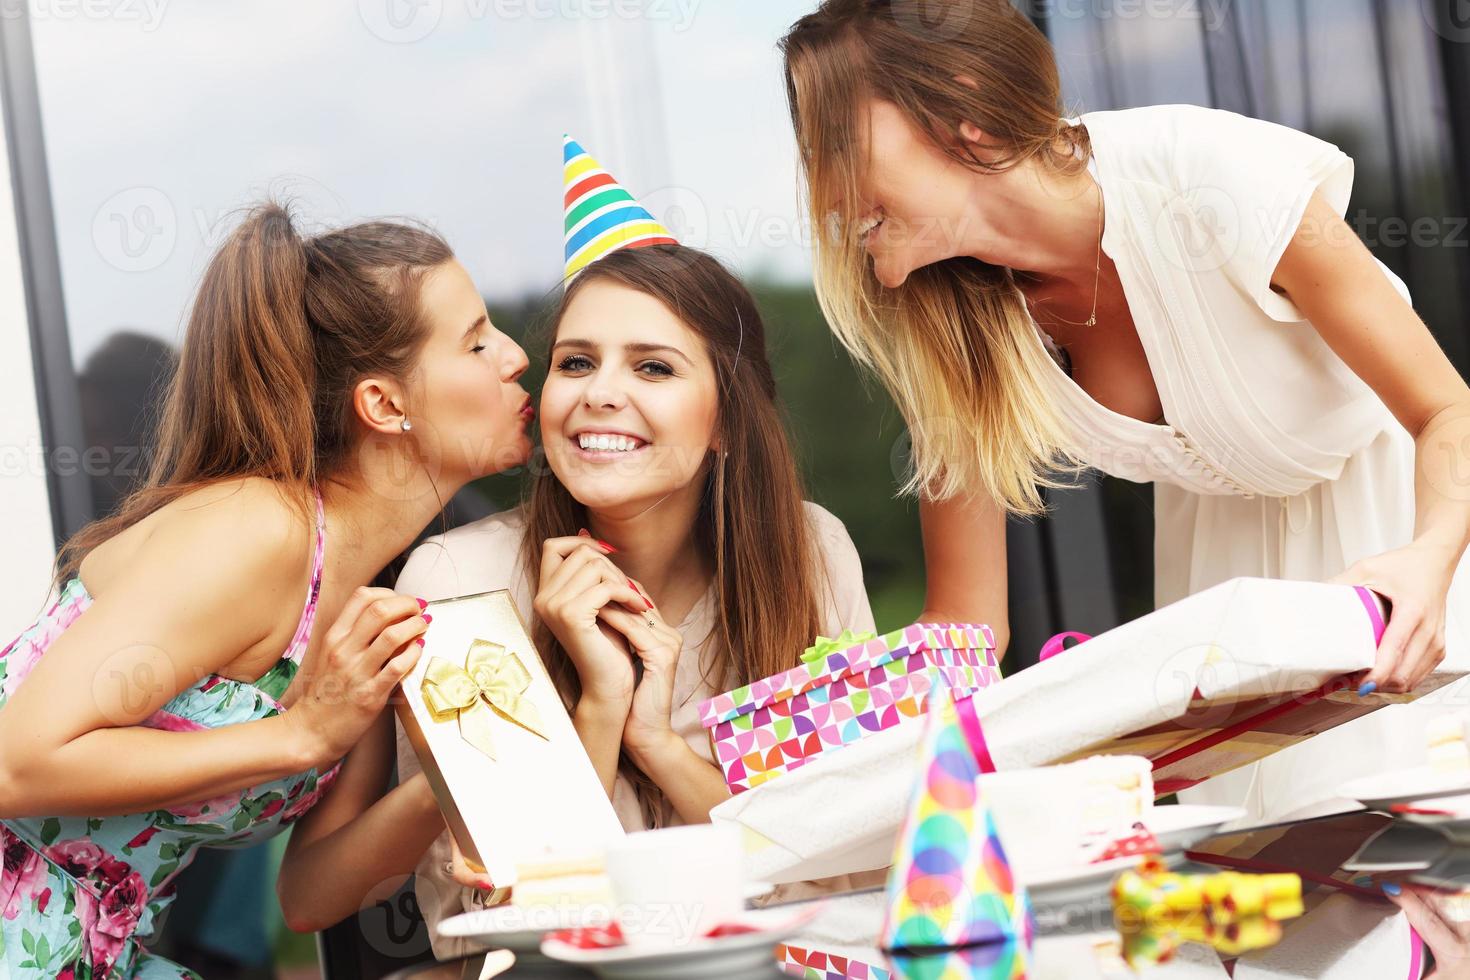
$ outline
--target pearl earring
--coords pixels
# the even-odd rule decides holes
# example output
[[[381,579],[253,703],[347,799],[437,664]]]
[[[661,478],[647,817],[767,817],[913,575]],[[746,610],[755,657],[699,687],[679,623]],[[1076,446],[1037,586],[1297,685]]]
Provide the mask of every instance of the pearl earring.
[[[406,433],[412,431],[413,426],[409,419],[405,417],[405,418],[401,420],[400,426],[402,431]]]

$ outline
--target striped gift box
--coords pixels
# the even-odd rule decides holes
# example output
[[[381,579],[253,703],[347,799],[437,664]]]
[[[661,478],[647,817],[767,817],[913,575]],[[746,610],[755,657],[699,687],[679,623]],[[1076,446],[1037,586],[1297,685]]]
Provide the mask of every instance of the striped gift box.
[[[821,753],[921,716],[934,679],[941,674],[959,698],[1001,679],[991,628],[976,624],[917,624],[886,634],[843,646],[824,639],[806,653],[801,666],[709,699],[700,705],[701,722],[710,732],[713,752],[733,793],[740,793],[802,765]]]

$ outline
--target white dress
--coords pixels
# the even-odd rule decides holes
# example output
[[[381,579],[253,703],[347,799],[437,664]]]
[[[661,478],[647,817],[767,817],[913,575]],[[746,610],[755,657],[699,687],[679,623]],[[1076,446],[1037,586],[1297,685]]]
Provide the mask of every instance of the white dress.
[[[1337,356],[1289,299],[1271,289],[1270,280],[1315,190],[1345,213],[1354,164],[1339,148],[1298,131],[1220,110],[1176,104],[1083,115],[1094,149],[1093,172],[1103,189],[1106,217],[1103,248],[1116,265],[1168,422],[1144,423],[1099,405],[1056,365],[1050,375],[1081,459],[1112,476],[1155,485],[1155,602],[1160,606],[1237,576],[1321,581],[1336,575],[1358,560],[1407,544],[1414,535],[1415,442],[1368,385]],[[1423,703],[1394,705],[1189,792],[1195,800],[1245,805],[1258,820],[1278,819],[1334,798],[1336,785],[1359,774],[1423,760]],[[1470,561],[1462,561],[1450,599],[1447,639],[1452,653],[1470,639]],[[1407,300],[1405,284],[1379,263]]]
[[[1298,131],[1219,110],[1176,104],[1083,115],[1094,149],[1093,173],[1103,189],[1106,214],[1103,248],[1116,265],[1168,422],[1151,425],[1106,409],[1090,397],[1057,365],[1050,374],[1082,460],[1112,476],[1155,484],[1155,601],[1160,606],[1237,576],[1321,581],[1336,576],[1356,561],[1407,544],[1414,538],[1415,445],[1372,389],[1337,356],[1289,299],[1271,289],[1270,280],[1315,191],[1345,214],[1353,179],[1353,161],[1337,147]],[[1467,710],[1459,682],[1411,705],[1393,705],[1184,793],[1188,801],[1242,805],[1261,823],[1340,808],[1335,788],[1352,777],[1424,761],[1424,722],[1432,711]],[[1450,657],[1470,657],[1470,563],[1462,559],[1449,599],[1447,641]],[[1407,299],[1404,283],[1384,266],[1383,271]]]

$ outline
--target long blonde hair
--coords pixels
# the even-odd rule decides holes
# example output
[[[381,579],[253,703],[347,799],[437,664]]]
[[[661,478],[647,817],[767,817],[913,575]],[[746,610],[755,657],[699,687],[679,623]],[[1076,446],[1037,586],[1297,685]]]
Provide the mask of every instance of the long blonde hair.
[[[816,285],[819,302],[835,334],[854,357],[877,374],[896,402],[911,432],[913,472],[902,490],[941,500],[961,494],[987,495],[1013,514],[1034,515],[1045,510],[1040,488],[1071,485],[1058,477],[1081,469],[1067,446],[1066,430],[1046,386],[1047,357],[1010,270],[963,256],[919,268],[896,290],[881,286],[854,229],[862,216],[859,189],[866,168],[863,106],[869,98],[890,102],[949,156],[977,172],[1000,172],[1034,159],[1063,176],[1084,170],[1090,147],[1085,128],[1063,121],[1056,59],[1044,35],[1007,0],[948,0],[936,22],[927,0],[825,0],[817,11],[799,20],[781,42],[790,108],[807,184],[808,207],[816,233]],[[962,120],[972,122],[992,138],[985,163],[953,144]]]

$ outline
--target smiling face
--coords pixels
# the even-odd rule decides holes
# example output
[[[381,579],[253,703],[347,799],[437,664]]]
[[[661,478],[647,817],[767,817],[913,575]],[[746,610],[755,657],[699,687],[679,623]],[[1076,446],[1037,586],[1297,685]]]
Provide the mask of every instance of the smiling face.
[[[583,283],[563,312],[552,347],[550,369],[541,397],[541,426],[548,464],[569,493],[586,507],[617,517],[633,516],[677,492],[701,493],[707,456],[715,446],[718,403],[714,369],[702,340],[658,299],[609,279]]]
[[[416,373],[410,420],[422,443],[436,455],[440,472],[449,477],[470,480],[524,464],[530,456],[531,444],[526,431],[535,414],[531,399],[518,381],[528,364],[524,350],[490,323],[484,301],[463,265],[452,260],[426,273],[419,296],[428,330]]]
[[[859,113],[867,119],[866,169],[858,187],[859,202],[851,210],[854,232],[871,259],[876,279],[887,288],[900,287],[913,271],[930,264],[973,253],[976,240],[984,237],[983,197],[977,194],[977,180],[1004,181],[1005,174],[981,174],[953,158],[921,131],[892,102],[871,99]]]

